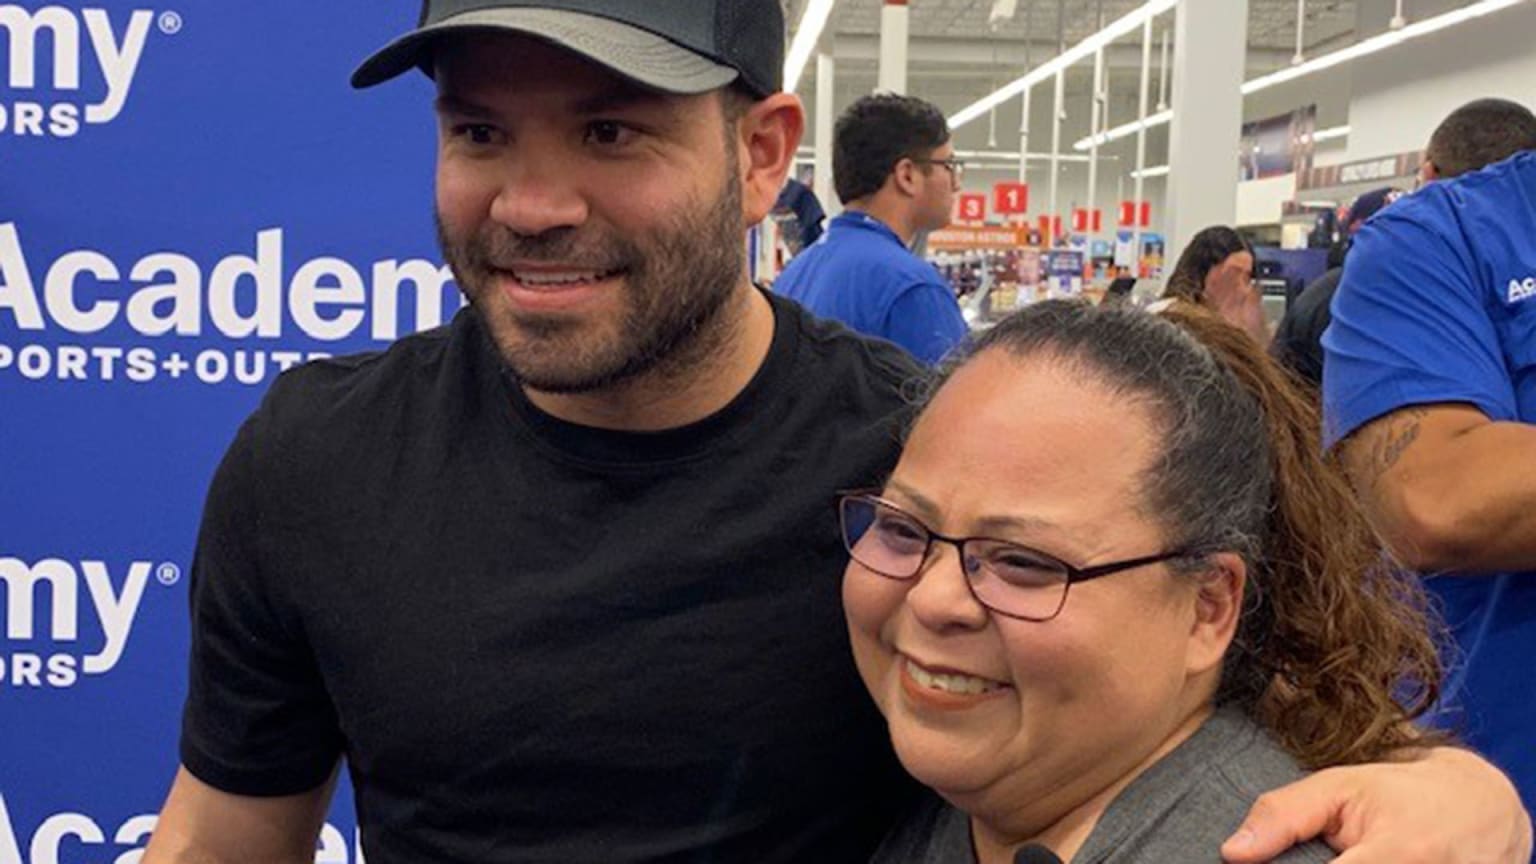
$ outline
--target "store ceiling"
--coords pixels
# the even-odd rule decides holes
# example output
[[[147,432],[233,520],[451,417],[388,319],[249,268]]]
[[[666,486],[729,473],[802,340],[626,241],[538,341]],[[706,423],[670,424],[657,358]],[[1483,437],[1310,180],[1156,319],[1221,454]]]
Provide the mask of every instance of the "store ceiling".
[[[947,114],[955,111],[1057,53],[1058,33],[1067,46],[1079,42],[1109,22],[1140,6],[1144,0],[1013,0],[1013,16],[992,20],[994,9],[1008,4],[1003,0],[909,0],[910,34],[908,57],[909,91],[938,105]],[[836,60],[835,111],[876,87],[882,0],[837,0],[819,46]],[[1297,0],[1249,0],[1247,77],[1254,77],[1290,64],[1296,48]],[[1311,56],[1353,43],[1360,5],[1380,4],[1384,0],[1305,0],[1305,52]],[[1112,125],[1135,115],[1141,54],[1138,38],[1128,38],[1106,52],[1108,115]],[[1065,74],[1065,141],[1087,134],[1087,111],[1080,109],[1090,101],[1092,63],[1080,63]],[[995,112],[988,123],[971,124],[955,141],[964,148],[992,149],[1019,127],[1018,106],[1010,103]],[[810,63],[798,89],[809,110],[815,113],[815,62]],[[791,32],[796,28],[809,0],[785,0]],[[1152,164],[1164,157],[1165,130],[1154,130],[1150,143]],[[1043,95],[1034,108],[1036,129],[1049,129],[1049,108]],[[1172,35],[1174,16],[1166,13],[1157,22],[1158,39]],[[1320,121],[1341,123],[1344,111],[1320,105]],[[1250,106],[1254,111],[1276,113],[1296,106]],[[1047,146],[1045,137],[1036,137],[1036,148]]]
[[[1042,57],[1052,54],[1060,25],[1065,42],[1071,45],[1099,29],[1101,20],[1110,21],[1141,5],[1144,0],[1015,0],[1013,17],[991,20],[997,0],[910,0],[910,34],[914,44],[913,66],[919,68],[933,60],[925,59],[918,43],[928,40],[952,43],[959,39],[976,43],[973,65],[989,65],[991,57],[1021,50],[1025,40],[1032,42],[1035,56]],[[1291,52],[1295,51],[1297,0],[1250,0],[1249,47],[1253,51]],[[1356,21],[1356,0],[1306,0],[1305,41],[1308,49],[1351,39]],[[879,33],[882,0],[837,0],[828,28],[834,40],[856,42]],[[787,0],[791,30],[797,26],[807,0]]]

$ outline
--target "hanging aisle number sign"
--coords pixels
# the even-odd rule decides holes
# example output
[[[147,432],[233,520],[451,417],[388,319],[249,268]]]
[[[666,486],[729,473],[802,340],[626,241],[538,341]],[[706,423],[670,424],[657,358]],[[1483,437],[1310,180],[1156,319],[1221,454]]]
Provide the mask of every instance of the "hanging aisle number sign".
[[[986,219],[986,195],[977,193],[968,193],[958,196],[957,209],[957,220],[963,222],[980,222]]]
[[[1001,182],[994,185],[993,208],[996,213],[1004,215],[1022,215],[1028,212],[1028,185],[1020,182]]]

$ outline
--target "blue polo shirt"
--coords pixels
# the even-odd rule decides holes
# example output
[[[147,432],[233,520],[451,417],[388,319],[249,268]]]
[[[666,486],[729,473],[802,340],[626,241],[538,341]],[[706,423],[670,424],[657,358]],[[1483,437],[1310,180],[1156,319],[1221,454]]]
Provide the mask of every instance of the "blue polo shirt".
[[[1358,235],[1332,308],[1333,323],[1323,337],[1325,444],[1330,447],[1369,421],[1408,405],[1447,402],[1471,404],[1495,421],[1536,423],[1536,151],[1531,151],[1455,180],[1435,183],[1378,214]],[[1528,807],[1536,807],[1536,572],[1440,576],[1425,583],[1441,602],[1459,650],[1451,659],[1438,722],[1454,730],[1513,776]],[[1536,459],[1533,451],[1507,454],[1511,461]]]
[[[819,241],[796,256],[772,286],[776,292],[796,301],[820,317],[838,320],[856,331],[896,343],[923,362],[934,364],[966,337],[968,330],[953,292],[934,267],[912,254],[894,231],[874,217],[858,211],[847,211],[832,220]]]

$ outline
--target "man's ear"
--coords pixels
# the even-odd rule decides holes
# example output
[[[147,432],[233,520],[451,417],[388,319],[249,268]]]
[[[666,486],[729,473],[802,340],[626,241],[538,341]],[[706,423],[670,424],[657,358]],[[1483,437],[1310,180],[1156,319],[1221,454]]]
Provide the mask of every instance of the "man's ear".
[[[1228,552],[1209,555],[1206,570],[1193,576],[1196,582],[1195,613],[1190,632],[1187,671],[1191,676],[1218,668],[1236,633],[1243,610],[1244,587],[1247,579],[1246,564],[1240,555]]]
[[[916,196],[919,191],[918,182],[918,173],[925,170],[910,158],[904,156],[895,165],[887,181],[902,197],[911,198]]]
[[[743,215],[747,225],[755,225],[766,217],[774,205],[789,173],[804,131],[805,115],[801,100],[794,94],[779,92],[752,103],[737,122],[738,165],[740,173]]]

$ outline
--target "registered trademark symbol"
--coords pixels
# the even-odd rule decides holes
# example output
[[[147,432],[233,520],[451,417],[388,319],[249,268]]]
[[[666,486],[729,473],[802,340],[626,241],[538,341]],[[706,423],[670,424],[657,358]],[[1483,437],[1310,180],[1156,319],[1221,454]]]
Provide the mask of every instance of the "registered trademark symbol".
[[[173,11],[167,11],[160,14],[158,18],[158,27],[161,32],[167,35],[174,35],[182,29],[184,23],[180,14]]]
[[[175,563],[163,563],[157,567],[155,575],[158,581],[163,585],[168,586],[174,585],[181,579],[181,570]]]

